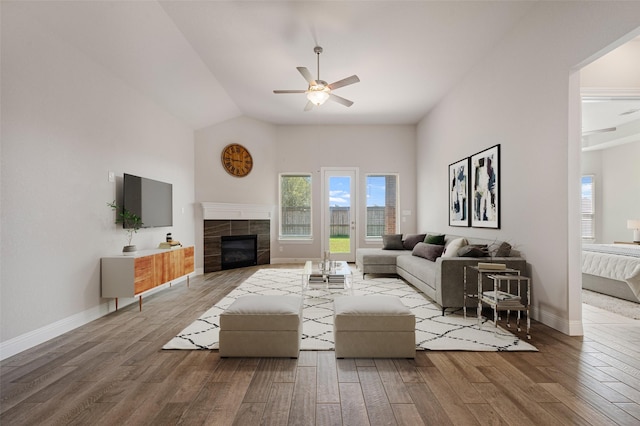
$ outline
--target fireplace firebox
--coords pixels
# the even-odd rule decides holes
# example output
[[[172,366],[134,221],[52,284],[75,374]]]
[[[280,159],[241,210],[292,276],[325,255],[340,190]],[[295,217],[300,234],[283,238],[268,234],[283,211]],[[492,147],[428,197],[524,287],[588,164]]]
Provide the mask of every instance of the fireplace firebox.
[[[232,236],[221,236],[221,268],[224,270],[257,265],[257,235],[236,235]]]

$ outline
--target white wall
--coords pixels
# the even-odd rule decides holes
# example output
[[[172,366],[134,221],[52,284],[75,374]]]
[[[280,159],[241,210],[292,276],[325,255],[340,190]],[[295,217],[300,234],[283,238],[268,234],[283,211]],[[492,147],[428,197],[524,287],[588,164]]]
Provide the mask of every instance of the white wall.
[[[416,166],[415,153],[415,126],[399,125],[341,126],[277,126],[278,153],[276,167],[276,173],[294,172],[312,172],[312,213],[314,218],[313,243],[304,245],[282,241],[272,247],[272,257],[291,260],[321,258],[322,246],[320,223],[322,201],[321,186],[321,167],[357,167],[359,172],[358,197],[358,218],[356,222],[358,238],[357,247],[366,247],[365,234],[365,209],[361,208],[366,201],[366,173],[398,173],[400,190],[400,213],[404,210],[411,211],[411,215],[407,215],[401,225],[400,233],[415,233],[415,170]],[[382,246],[378,243],[370,246]]]
[[[595,175],[596,243],[602,243],[609,244],[615,241],[632,241],[633,231],[626,228],[627,219],[640,219],[640,141],[601,150],[582,152],[582,173]]]
[[[601,198],[602,196],[602,239],[598,242],[609,243],[616,241],[633,241],[633,231],[626,228],[627,219],[640,219],[640,141],[619,146],[602,151]]]
[[[200,202],[260,204],[276,206],[277,202],[277,172],[275,166],[277,148],[274,125],[243,116],[198,130],[195,134],[195,195],[197,200],[195,231],[197,236],[196,249],[196,268],[203,269],[203,218]],[[251,172],[243,178],[231,176],[223,169],[221,161],[221,152],[229,143],[238,143],[246,147],[251,154],[254,164]],[[271,221],[271,240],[272,252],[275,239],[275,222]]]
[[[568,122],[579,123],[570,113],[579,101],[577,84],[570,85],[576,93],[569,92],[570,78],[578,66],[609,49],[616,40],[637,29],[640,3],[612,2],[541,2],[536,4],[513,31],[480,63],[466,77],[418,126],[418,195],[419,228],[448,230],[446,209],[433,210],[434,199],[439,205],[447,205],[447,181],[442,169],[451,163],[497,143],[501,144],[501,202],[502,228],[498,230],[468,228],[467,235],[497,238],[509,240],[524,252],[532,269],[534,316],[546,324],[570,334],[581,334],[580,304],[568,299],[579,297],[580,281],[568,283],[575,277],[579,277],[579,262],[571,262],[569,251],[579,251],[578,215],[570,200],[578,201],[580,169],[572,166],[579,163],[579,129],[569,128]],[[425,196],[431,188],[434,196]]]
[[[194,244],[194,212],[193,131],[123,83],[98,64],[45,30],[13,3],[2,3],[2,127],[1,298],[0,330],[3,358],[103,315],[113,308],[113,303],[100,297],[100,257],[120,253],[125,241],[125,231],[113,224],[114,214],[106,204],[121,194],[118,188],[124,172],[172,183],[174,192],[174,227],[142,230],[133,238],[139,248],[154,248],[168,231],[185,244]],[[119,183],[108,182],[108,171],[114,171]]]
[[[619,89],[640,88],[640,74],[638,71],[640,68],[640,37],[639,37],[619,47],[597,60],[581,69],[581,78],[580,83],[583,89],[588,90],[593,88],[598,89]]]
[[[366,173],[400,173],[401,210],[411,210],[410,214],[402,224],[402,232],[415,232],[415,126],[276,126],[246,117],[240,117],[196,132],[196,199],[201,202],[268,204],[278,208],[278,174],[285,172],[309,172],[313,174],[313,218],[320,218],[321,193],[320,167],[359,167],[361,197],[365,195],[364,181]],[[311,243],[299,244],[288,242],[279,242],[277,238],[278,223],[276,214],[272,227],[271,262],[298,261],[304,259],[312,259],[321,257],[320,220],[315,220],[313,232],[315,238]],[[225,146],[233,142],[241,143],[249,149],[254,160],[254,170],[245,178],[232,177],[225,172],[220,163],[220,153]],[[358,223],[359,245],[364,246],[364,210]],[[202,218],[201,213],[196,222],[196,235],[202,235]],[[195,264],[202,268],[203,259],[199,255]]]

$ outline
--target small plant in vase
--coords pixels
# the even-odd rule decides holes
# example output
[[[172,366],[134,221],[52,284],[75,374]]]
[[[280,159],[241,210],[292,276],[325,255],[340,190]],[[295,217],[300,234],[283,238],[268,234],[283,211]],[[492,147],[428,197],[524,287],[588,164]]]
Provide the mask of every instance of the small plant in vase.
[[[136,246],[132,244],[133,235],[142,227],[143,223],[140,216],[124,208],[119,207],[115,201],[106,204],[110,207],[117,213],[115,224],[122,223],[127,233],[127,237],[128,245],[124,246],[123,253],[133,253],[137,251]]]

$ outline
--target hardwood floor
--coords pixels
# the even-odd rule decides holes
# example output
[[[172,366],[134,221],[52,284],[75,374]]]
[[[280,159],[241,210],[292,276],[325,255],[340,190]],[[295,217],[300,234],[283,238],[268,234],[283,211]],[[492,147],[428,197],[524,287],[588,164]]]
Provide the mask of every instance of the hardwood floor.
[[[161,346],[259,268],[255,267],[209,274],[191,279],[190,289],[183,283],[145,298],[142,313],[135,303],[0,363],[0,425],[114,425],[118,424],[253,425],[394,425],[447,424],[640,425],[640,321],[628,319],[585,306],[585,338],[567,336],[533,321],[531,342],[540,350],[536,353],[418,352],[415,360],[394,359],[335,359],[333,351],[301,352],[299,359],[221,359],[216,351],[162,351]]]

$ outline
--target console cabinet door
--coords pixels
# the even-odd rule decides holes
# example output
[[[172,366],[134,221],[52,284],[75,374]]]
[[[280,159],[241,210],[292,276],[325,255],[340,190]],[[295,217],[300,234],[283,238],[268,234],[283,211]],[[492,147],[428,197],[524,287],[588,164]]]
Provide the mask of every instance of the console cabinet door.
[[[154,287],[157,285],[154,274],[154,260],[155,256],[146,256],[134,259],[134,284],[135,294],[141,293]]]
[[[168,272],[169,264],[168,253],[161,253],[155,255],[155,279],[156,285],[161,285],[161,284],[170,280]]]
[[[184,254],[184,264],[183,275],[189,274],[193,272],[194,272],[194,247],[188,247],[183,250]]]
[[[170,266],[168,271],[169,279],[167,280],[173,280],[181,276],[185,275],[184,270],[184,249],[176,250],[167,253],[169,256],[169,262]]]

